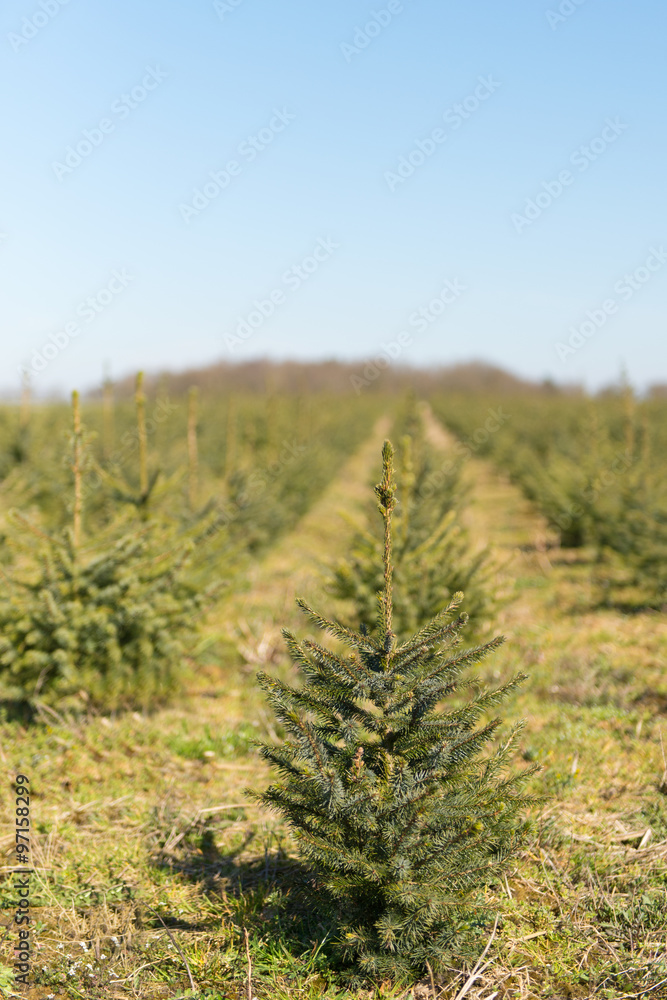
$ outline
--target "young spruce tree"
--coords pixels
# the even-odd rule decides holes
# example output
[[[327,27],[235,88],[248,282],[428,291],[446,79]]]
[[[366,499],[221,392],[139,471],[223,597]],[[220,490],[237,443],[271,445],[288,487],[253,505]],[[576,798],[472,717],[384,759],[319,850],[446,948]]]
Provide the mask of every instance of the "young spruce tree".
[[[62,532],[49,532],[17,510],[10,513],[11,547],[17,554],[14,566],[0,572],[0,697],[34,706],[37,702],[80,705],[80,691],[89,703],[101,709],[156,705],[181,688],[184,679],[183,664],[196,633],[196,623],[219,585],[196,587],[187,569],[195,549],[195,540],[175,531],[171,524],[155,518],[147,523],[120,517],[90,540],[85,533],[84,476],[90,458],[82,425],[78,393],[74,393],[71,450],[72,496],[70,525]]]
[[[491,595],[489,581],[494,568],[487,549],[473,553],[468,533],[460,523],[465,490],[461,480],[461,463],[451,463],[452,468],[444,483],[433,477],[439,468],[419,426],[412,434],[402,436],[398,477],[401,499],[393,524],[392,552],[393,562],[392,574],[396,585],[393,603],[394,630],[398,637],[418,629],[429,622],[456,592],[463,591],[466,595],[467,613],[473,630],[478,634],[499,602],[497,595]],[[374,627],[377,611],[377,595],[383,588],[382,539],[375,527],[375,511],[369,509],[367,526],[355,532],[348,553],[332,567],[329,589],[333,596],[350,601],[354,617],[343,624],[364,624],[369,630]]]
[[[499,703],[526,678],[522,673],[496,690],[481,690],[475,682],[462,682],[461,674],[503,643],[502,636],[477,648],[459,649],[459,633],[468,616],[453,616],[463,597],[459,592],[429,624],[398,645],[392,622],[392,513],[396,504],[391,443],[384,442],[382,482],[375,488],[384,525],[384,580],[376,629],[356,632],[320,616],[301,600],[297,601],[310,620],[352,649],[350,656],[337,655],[317,643],[283,631],[292,657],[301,666],[306,682],[300,690],[262,673],[258,678],[287,734],[283,745],[260,744],[260,753],[279,773],[279,781],[253,797],[285,816],[314,875],[313,891],[329,900],[339,921],[339,947],[344,959],[363,975],[377,977],[421,974],[428,966],[439,971],[461,954],[473,907],[480,907],[481,891],[503,871],[519,842],[519,811],[535,801],[522,788],[539,766],[508,775],[507,768],[523,724],[519,722],[496,751],[480,756],[495,735],[501,720],[483,721],[484,714]],[[439,706],[466,687],[474,689],[472,700],[459,699],[447,712]]]

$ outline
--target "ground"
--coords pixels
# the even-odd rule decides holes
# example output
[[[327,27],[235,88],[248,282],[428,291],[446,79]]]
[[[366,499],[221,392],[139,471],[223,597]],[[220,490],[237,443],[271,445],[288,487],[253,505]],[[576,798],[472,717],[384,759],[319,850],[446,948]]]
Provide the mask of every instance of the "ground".
[[[13,721],[2,725],[4,893],[4,964],[9,965],[17,929],[10,923],[15,901],[10,879],[14,840],[12,783],[18,770],[30,777],[32,821],[33,983],[29,990],[5,987],[6,994],[33,997],[178,997],[192,987],[212,997],[303,998],[362,997],[413,998],[667,997],[667,765],[663,748],[667,699],[667,623],[654,611],[629,615],[602,605],[590,552],[558,550],[540,518],[515,487],[488,463],[471,458],[466,469],[473,488],[466,518],[476,544],[490,545],[497,563],[496,586],[507,596],[493,627],[507,642],[480,670],[494,684],[521,668],[530,678],[502,711],[506,720],[526,719],[518,765],[537,760],[545,766],[532,788],[548,797],[533,813],[533,831],[510,876],[488,897],[500,917],[487,928],[488,952],[477,966],[453,969],[449,981],[346,990],[332,979],[324,945],[327,926],[292,903],[288,890],[295,863],[286,831],[275,817],[246,802],[243,788],[268,781],[249,741],[272,733],[272,721],[253,676],[259,667],[289,675],[280,628],[306,633],[309,627],[293,603],[295,594],[329,614],[333,603],[324,588],[324,567],[341,554],[362,512],[390,420],[384,417],[292,533],[279,541],[255,567],[246,589],[229,595],[209,618],[186,696],[156,713],[66,718],[47,713],[31,730]],[[432,443],[445,455],[452,441],[426,406],[423,414]]]

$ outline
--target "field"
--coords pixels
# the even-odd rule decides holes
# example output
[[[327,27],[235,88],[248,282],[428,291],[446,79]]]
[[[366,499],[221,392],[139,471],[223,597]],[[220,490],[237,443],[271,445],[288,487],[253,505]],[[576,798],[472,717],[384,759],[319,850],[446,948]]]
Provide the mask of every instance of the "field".
[[[141,397],[148,423],[136,433],[133,401],[85,401],[82,422],[98,435],[87,446],[107,478],[83,472],[83,546],[94,546],[121,513],[126,527],[155,522],[196,540],[193,577],[199,587],[217,580],[196,643],[187,651],[183,689],[154,703],[144,689],[114,689],[109,707],[82,688],[26,702],[18,689],[6,691],[0,736],[2,799],[4,994],[31,997],[208,998],[407,998],[667,997],[667,694],[662,485],[657,460],[667,427],[667,404],[635,402],[628,393],[596,404],[565,396],[432,398],[419,401],[415,411],[443,490],[453,461],[462,461],[460,519],[472,555],[488,546],[486,587],[496,596],[474,625],[481,635],[504,634],[507,642],[479,666],[480,677],[495,685],[523,669],[529,680],[502,707],[504,720],[526,719],[516,766],[544,765],[529,787],[546,801],[532,809],[526,842],[506,878],[488,889],[487,900],[500,917],[485,928],[478,962],[461,964],[433,980],[344,987],[329,955],[332,927],[290,893],[297,859],[287,828],[277,817],[245,799],[244,788],[267,786],[269,773],[250,741],[281,737],[254,676],[260,668],[297,682],[280,629],[316,635],[295,604],[296,595],[327,614],[350,614],[349,603],[331,594],[331,568],[349,549],[366,516],[385,438],[404,434],[408,401],[398,396],[239,395],[220,402],[207,395]],[[3,572],[30,570],[30,550],[10,545],[17,507],[44,530],[62,529],[73,517],[67,437],[71,418],[67,406],[54,404],[20,416],[8,406],[1,412]],[[14,783],[17,772],[31,779],[33,947],[30,988],[15,986],[8,975],[14,943]],[[590,439],[576,437],[588,414],[596,429],[598,467],[607,469],[620,448],[631,456],[602,488],[593,469],[583,486],[571,480],[590,452]],[[567,495],[554,511],[553,482],[565,484]],[[549,484],[533,475],[535,453]]]

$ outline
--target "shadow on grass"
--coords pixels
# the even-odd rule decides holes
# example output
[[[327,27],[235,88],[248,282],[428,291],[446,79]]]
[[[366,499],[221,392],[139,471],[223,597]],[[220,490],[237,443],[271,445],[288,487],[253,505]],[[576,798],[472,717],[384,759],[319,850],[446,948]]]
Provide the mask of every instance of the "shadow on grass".
[[[612,610],[630,616],[643,614],[664,615],[667,611],[667,604],[658,605],[657,601],[645,598],[615,598],[606,596],[591,603],[591,611],[607,611]]]
[[[559,611],[563,616],[576,617],[586,614],[606,612],[612,612],[630,617],[645,615],[664,616],[667,612],[667,604],[658,605],[656,601],[649,598],[619,595],[603,594],[597,594],[587,599],[582,597],[575,601],[560,605]]]
[[[236,849],[220,849],[215,842],[215,830],[206,827],[188,840],[178,855],[159,850],[152,858],[153,866],[163,872],[183,877],[200,888],[216,916],[215,925],[219,928],[221,908],[230,925],[229,930],[241,940],[244,927],[254,942],[255,960],[259,970],[263,965],[269,968],[277,959],[287,970],[332,973],[337,967],[329,943],[335,931],[335,918],[309,869],[296,859],[289,857],[273,835],[265,841],[263,853],[252,856],[250,851],[257,837],[256,831],[249,831]],[[168,927],[186,928],[184,922],[161,914]],[[200,930],[210,928],[211,920],[188,927]]]
[[[36,721],[38,714],[36,707],[24,700],[4,699],[0,701],[0,723],[17,723],[22,726],[26,727],[31,725]]]

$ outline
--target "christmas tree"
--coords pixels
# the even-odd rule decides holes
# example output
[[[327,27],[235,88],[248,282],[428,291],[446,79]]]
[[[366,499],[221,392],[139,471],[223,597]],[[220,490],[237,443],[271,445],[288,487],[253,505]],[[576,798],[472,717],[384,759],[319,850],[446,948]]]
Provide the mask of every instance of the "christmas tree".
[[[462,507],[466,491],[461,479],[462,465],[460,461],[450,461],[448,476],[439,475],[434,455],[425,440],[421,424],[413,424],[412,433],[402,436],[398,482],[401,493],[401,504],[396,513],[392,541],[393,575],[396,585],[393,606],[394,630],[399,637],[423,627],[458,591],[464,591],[471,627],[480,633],[499,601],[489,588],[489,578],[493,569],[488,550],[472,551],[469,536],[462,524]],[[370,510],[367,527],[355,531],[348,555],[333,566],[329,589],[334,596],[351,602],[352,615],[343,622],[351,627],[362,625],[370,630],[374,627],[377,611],[377,596],[383,587],[382,538],[375,528],[376,510]]]
[[[33,705],[37,702],[66,703],[83,695],[85,701],[102,708],[155,705],[181,685],[186,648],[194,633],[194,624],[219,585],[198,589],[185,571],[196,544],[193,540],[157,518],[146,524],[121,515],[90,543],[85,534],[84,475],[90,461],[76,392],[73,396],[74,428],[71,444],[71,522],[63,532],[50,532],[18,511],[10,512],[10,547],[17,553],[16,564],[0,574],[0,679],[3,697]]]
[[[476,906],[479,910],[481,891],[505,869],[520,840],[519,811],[535,801],[522,788],[538,766],[507,774],[523,723],[515,725],[505,740],[483,757],[482,750],[495,738],[501,720],[483,718],[526,678],[522,673],[495,690],[483,690],[475,681],[462,681],[463,672],[502,644],[502,637],[467,650],[459,647],[466,614],[455,615],[463,595],[457,593],[433,620],[399,645],[393,627],[392,562],[392,513],[396,504],[392,445],[384,442],[382,481],[375,489],[384,525],[383,563],[384,577],[376,629],[356,632],[320,616],[300,599],[298,603],[311,621],[353,651],[344,657],[311,640],[300,641],[285,629],[284,634],[291,656],[303,672],[304,684],[300,689],[262,673],[258,677],[287,735],[283,745],[259,744],[261,755],[280,776],[265,792],[249,794],[285,817],[312,872],[314,900],[328,900],[339,923],[338,947],[346,963],[363,975],[377,977],[421,974],[428,966],[439,971],[460,954]],[[467,700],[459,696],[466,687],[475,693]],[[452,703],[448,711],[439,707],[446,698]]]

